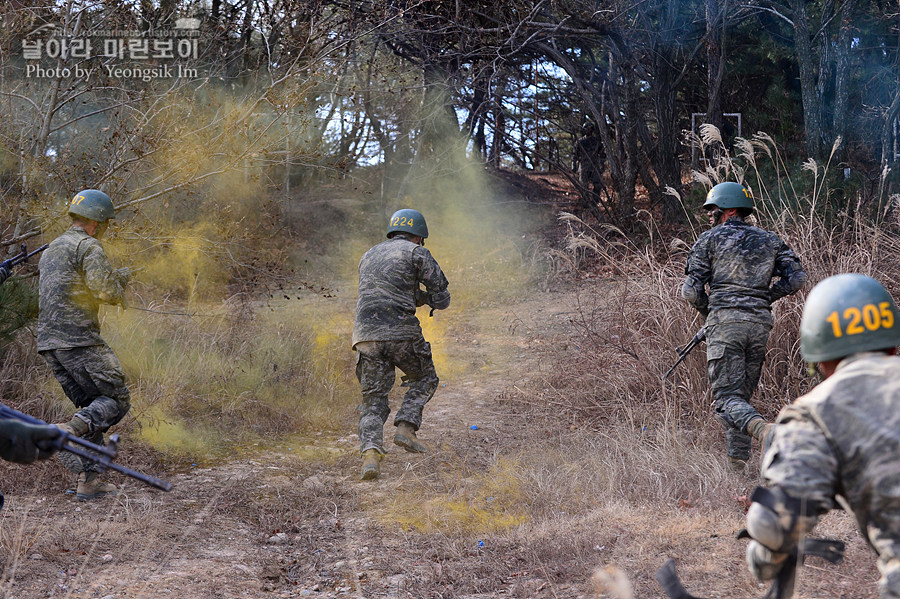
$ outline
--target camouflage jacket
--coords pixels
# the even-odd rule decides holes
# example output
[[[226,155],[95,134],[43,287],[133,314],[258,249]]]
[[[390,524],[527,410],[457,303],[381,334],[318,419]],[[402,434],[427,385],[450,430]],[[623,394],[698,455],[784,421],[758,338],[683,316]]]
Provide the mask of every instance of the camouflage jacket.
[[[98,314],[100,303],[117,304],[123,301],[127,277],[112,269],[100,242],[79,227],[73,226],[52,242],[42,255],[39,262],[39,313],[37,331],[37,351],[78,347],[102,344]]]
[[[362,256],[359,265],[359,290],[352,339],[353,346],[362,341],[380,341],[416,339],[422,335],[420,324],[416,316],[416,307],[427,302],[435,309],[443,309],[449,306],[448,282],[443,272],[428,250],[398,235],[373,247]],[[420,291],[420,284],[425,286],[425,292]]]
[[[726,321],[741,320],[758,322],[771,325],[771,305],[774,301],[799,290],[806,283],[806,275],[797,256],[777,235],[748,224],[738,217],[733,217],[725,222],[701,234],[690,251],[685,270],[686,277],[682,290],[683,297],[707,318],[707,324],[713,325]],[[705,292],[708,284],[710,293]],[[779,278],[772,284],[774,277]]]
[[[900,421],[900,357],[877,352],[854,354],[840,362],[835,373],[817,386],[809,393],[782,409],[772,433],[772,440],[763,460],[762,472],[767,486],[778,486],[791,497],[819,502],[823,511],[833,508],[837,493],[844,497],[857,518],[860,528],[879,554],[900,557]]]

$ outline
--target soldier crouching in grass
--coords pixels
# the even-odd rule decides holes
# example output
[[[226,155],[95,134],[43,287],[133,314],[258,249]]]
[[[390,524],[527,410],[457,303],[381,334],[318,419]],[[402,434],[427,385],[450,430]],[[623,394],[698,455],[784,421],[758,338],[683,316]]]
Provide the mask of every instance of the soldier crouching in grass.
[[[425,340],[416,313],[416,307],[426,305],[439,310],[447,308],[450,302],[447,279],[429,251],[424,248],[424,239],[428,237],[428,230],[423,215],[416,210],[403,209],[394,213],[389,222],[386,240],[369,249],[361,259],[359,266],[359,292],[352,339],[353,348],[356,352],[356,374],[361,386],[362,398],[358,428],[363,462],[361,476],[363,480],[376,479],[380,472],[380,462],[383,456],[383,428],[390,412],[388,395],[395,381],[395,367],[404,373],[404,384],[408,389],[393,422],[397,428],[393,442],[410,452],[424,453],[427,449],[416,437],[425,404],[433,397],[439,382],[434,366],[430,346]]]
[[[100,304],[122,304],[130,272],[128,268],[112,269],[100,241],[115,213],[111,199],[102,191],[85,189],[74,197],[67,208],[73,225],[51,243],[40,259],[39,310],[37,333],[37,347],[68,397],[79,410],[69,422],[57,424],[60,429],[99,445],[103,445],[103,433],[122,419],[130,408],[130,396],[122,367],[117,357],[101,337],[98,313]],[[118,493],[114,485],[100,482],[95,465],[66,451],[59,455],[66,467],[77,474],[76,500],[85,501]]]

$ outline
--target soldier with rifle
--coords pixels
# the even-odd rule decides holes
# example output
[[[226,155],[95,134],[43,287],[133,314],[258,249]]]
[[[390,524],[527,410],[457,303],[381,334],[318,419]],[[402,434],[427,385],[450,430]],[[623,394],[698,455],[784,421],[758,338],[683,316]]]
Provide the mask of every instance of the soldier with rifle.
[[[430,344],[425,341],[415,308],[428,304],[433,311],[446,309],[450,303],[449,283],[437,262],[423,244],[429,232],[423,215],[416,210],[402,209],[393,214],[387,227],[386,240],[369,249],[362,257],[359,264],[359,290],[351,344],[356,354],[356,374],[361,386],[362,398],[358,428],[362,459],[361,480],[372,480],[380,475],[380,462],[383,456],[383,427],[390,413],[389,393],[395,381],[395,368],[404,372],[403,383],[408,389],[394,419],[396,430],[393,441],[408,452],[425,453],[427,448],[415,435],[421,424],[424,406],[433,396],[439,384],[432,357]]]
[[[807,279],[796,254],[775,234],[744,222],[755,210],[750,190],[733,181],[715,185],[709,192],[704,205],[713,228],[701,234],[689,253],[682,295],[705,319],[708,373],[715,404],[716,417],[725,427],[729,465],[736,470],[743,470],[750,455],[751,437],[762,441],[770,425],[749,402],[758,384],[772,322],[771,305],[777,300],[802,288]]]
[[[840,505],[856,518],[860,531],[878,555],[880,597],[884,599],[900,599],[900,357],[896,356],[900,340],[900,314],[892,297],[878,281],[862,274],[840,274],[825,279],[810,292],[804,307],[800,328],[802,357],[825,379],[810,392],[782,409],[771,432],[761,469],[766,489],[758,488],[747,516],[747,531],[753,539],[745,552],[750,571],[760,580],[775,580],[788,598],[793,585],[792,559],[800,542],[822,514]]]
[[[96,445],[103,445],[103,433],[121,420],[130,408],[130,395],[121,364],[114,353],[101,337],[98,312],[100,304],[123,304],[126,286],[131,274],[128,268],[112,269],[100,241],[115,213],[111,198],[101,191],[89,189],[76,194],[67,207],[72,226],[52,242],[40,259],[39,310],[37,333],[37,348],[77,410],[71,421],[55,425],[71,436],[82,437]],[[101,482],[98,477],[101,471],[97,464],[65,451],[59,457],[66,467],[77,474],[76,500],[85,501],[117,493],[115,485]]]

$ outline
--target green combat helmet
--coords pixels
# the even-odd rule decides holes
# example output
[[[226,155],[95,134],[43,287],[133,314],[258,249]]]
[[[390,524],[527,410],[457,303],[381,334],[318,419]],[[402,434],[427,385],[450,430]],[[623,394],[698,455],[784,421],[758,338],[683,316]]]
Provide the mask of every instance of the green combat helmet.
[[[818,363],[844,357],[861,352],[889,349],[900,345],[900,315],[891,296],[881,284],[873,278],[859,274],[838,274],[825,279],[815,286],[808,296],[803,311],[800,328],[801,350],[804,360],[811,363]]]
[[[423,215],[418,211],[411,209],[400,209],[393,214],[389,222],[387,233],[389,239],[394,233],[401,232],[406,232],[424,239],[428,237],[428,229]]]
[[[733,208],[743,208],[747,209],[751,212],[754,210],[753,199],[750,191],[741,184],[734,182],[724,182],[716,185],[708,192],[703,208],[708,210],[717,207],[722,210]]]
[[[82,191],[75,195],[69,204],[67,213],[77,215],[98,222],[103,222],[115,218],[115,212],[112,201],[108,195],[98,190],[90,189]]]

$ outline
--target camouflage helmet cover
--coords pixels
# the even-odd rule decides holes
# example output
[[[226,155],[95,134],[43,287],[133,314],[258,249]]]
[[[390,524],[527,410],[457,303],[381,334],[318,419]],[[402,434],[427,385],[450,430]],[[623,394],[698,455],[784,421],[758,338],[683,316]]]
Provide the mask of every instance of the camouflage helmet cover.
[[[68,214],[73,214],[98,222],[102,222],[115,218],[115,212],[112,201],[109,196],[101,191],[93,189],[88,189],[80,192],[73,197],[68,206]]]
[[[724,182],[716,185],[708,192],[706,200],[703,206],[704,209],[711,209],[717,207],[722,210],[732,208],[743,208],[748,209],[752,212],[754,208],[752,195],[749,189],[738,183],[734,182]]]
[[[426,222],[423,215],[418,211],[411,209],[400,209],[393,214],[389,221],[387,232],[387,237],[391,238],[393,234],[399,232],[406,232],[424,239],[428,237],[428,230]]]
[[[886,289],[875,279],[861,274],[846,273],[832,276],[818,283],[809,294],[804,307],[800,326],[801,350],[804,360],[815,363],[841,358],[860,352],[889,349],[900,345],[900,315],[893,299]]]

